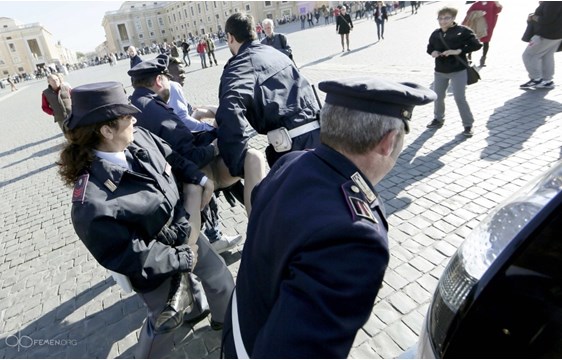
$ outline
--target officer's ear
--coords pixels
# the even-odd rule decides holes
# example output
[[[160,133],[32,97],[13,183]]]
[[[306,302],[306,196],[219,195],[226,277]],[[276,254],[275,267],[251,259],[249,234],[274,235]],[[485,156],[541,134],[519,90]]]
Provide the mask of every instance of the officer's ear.
[[[390,156],[401,142],[403,137],[400,131],[396,130],[392,130],[386,134],[377,146],[379,154],[386,156]]]
[[[99,130],[100,135],[105,139],[108,140],[112,140],[113,138],[113,128],[106,124],[107,125],[103,125]]]

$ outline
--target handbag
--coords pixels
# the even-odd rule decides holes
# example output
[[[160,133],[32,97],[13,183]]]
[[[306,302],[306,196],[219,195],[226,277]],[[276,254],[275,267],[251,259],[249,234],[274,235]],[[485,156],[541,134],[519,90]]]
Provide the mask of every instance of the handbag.
[[[474,65],[472,66],[467,67],[467,85],[470,85],[476,83],[480,80],[480,76],[478,71]]]
[[[475,65],[470,65],[463,59],[460,56],[456,55],[455,56],[460,63],[464,65],[467,71],[467,85],[471,85],[477,83],[481,78],[478,70]],[[444,45],[449,51],[450,49],[446,43],[440,35],[439,38]]]

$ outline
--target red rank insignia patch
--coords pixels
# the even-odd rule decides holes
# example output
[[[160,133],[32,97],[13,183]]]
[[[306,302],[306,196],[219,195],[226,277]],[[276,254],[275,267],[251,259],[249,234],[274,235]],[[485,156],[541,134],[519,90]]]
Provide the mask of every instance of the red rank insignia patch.
[[[372,211],[367,202],[366,202],[361,199],[355,197],[349,196],[348,198],[350,203],[351,203],[354,214],[355,215],[368,220],[375,223],[379,223],[375,217],[372,212]]]
[[[73,192],[72,202],[79,202],[83,203],[84,201],[85,196],[85,192],[89,177],[88,173],[82,175],[77,179]]]

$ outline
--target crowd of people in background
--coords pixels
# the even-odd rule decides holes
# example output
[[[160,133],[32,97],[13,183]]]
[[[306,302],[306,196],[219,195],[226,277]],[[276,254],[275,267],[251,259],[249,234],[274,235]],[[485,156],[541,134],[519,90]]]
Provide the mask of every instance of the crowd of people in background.
[[[207,309],[188,321],[188,307],[170,310],[177,293],[198,285],[184,274],[193,273],[200,277],[209,298],[212,330],[225,329],[223,343],[227,357],[241,355],[234,336],[241,326],[252,357],[300,357],[313,353],[327,358],[347,356],[357,331],[370,313],[388,263],[387,230],[384,211],[381,200],[376,198],[373,186],[391,170],[403,146],[413,107],[433,103],[435,117],[426,127],[435,130],[445,126],[445,101],[449,87],[460,114],[464,137],[473,137],[475,121],[466,97],[469,56],[484,47],[479,67],[485,66],[492,33],[502,6],[497,2],[474,2],[462,24],[457,21],[457,8],[443,7],[437,14],[437,27],[428,37],[427,52],[435,61],[432,91],[414,83],[397,83],[380,79],[347,79],[320,82],[319,89],[327,94],[322,108],[312,87],[296,65],[287,37],[274,31],[276,25],[300,21],[302,29],[334,24],[343,52],[350,51],[350,34],[355,20],[367,19],[376,24],[377,41],[384,39],[384,25],[388,17],[403,12],[417,14],[421,1],[352,1],[333,7],[324,6],[305,13],[257,22],[243,13],[231,14],[223,32],[184,37],[96,57],[88,63],[116,65],[118,61],[129,59],[133,94],[127,98],[122,84],[115,82],[88,84],[73,89],[62,77],[77,66],[57,64],[38,67],[34,74],[16,74],[6,79],[14,92],[19,82],[44,76],[48,83],[42,94],[42,110],[53,118],[67,139],[59,164],[62,181],[74,187],[72,220],[78,236],[102,266],[126,276],[149,311],[139,337],[138,354],[143,358],[166,356],[172,340],[164,336],[185,322],[193,324],[209,315]],[[553,89],[554,52],[562,48],[562,5],[543,1],[527,21],[537,26],[522,57],[530,80],[519,87],[525,89]],[[235,294],[233,278],[218,254],[239,244],[241,236],[225,237],[218,230],[218,209],[211,210],[214,190],[228,191],[243,179],[244,184],[237,198],[245,207],[250,221]],[[233,56],[222,70],[217,106],[192,107],[183,95],[184,66],[192,66],[190,51],[197,52],[202,70],[219,64],[215,56],[216,42],[225,42]],[[332,243],[332,234],[322,232],[329,215],[295,206],[302,200],[299,195],[280,196],[279,188],[286,187],[286,194],[297,194],[304,184],[310,187],[305,193],[312,194],[314,202],[332,210],[346,246],[346,257],[336,257],[342,251]],[[264,155],[249,146],[250,129],[269,138]],[[161,210],[156,217],[137,190],[146,191]],[[124,178],[122,186],[105,179],[111,169]],[[261,329],[273,329],[286,337],[260,337]],[[296,309],[306,327],[290,328]],[[341,302],[361,301],[362,307],[341,310]],[[351,323],[346,329],[329,326],[331,318]],[[316,231],[309,233],[299,220],[306,215]],[[291,237],[280,236],[278,230],[296,224]],[[341,343],[324,345],[330,333],[343,339]],[[286,279],[267,276],[291,271],[297,275]],[[486,31],[480,32],[472,13],[486,23]],[[291,254],[269,251],[273,247],[283,249],[290,243]],[[129,216],[106,215],[106,209],[117,209]],[[146,274],[143,261],[162,273]],[[307,265],[290,269],[285,260],[290,260]],[[349,290],[340,295],[330,289],[332,285]],[[213,268],[222,278],[217,280],[204,267]],[[259,273],[264,258],[271,271]],[[306,303],[299,294],[307,291],[312,302]],[[287,309],[274,306],[277,300],[291,305]],[[200,233],[203,214],[207,218],[204,233]],[[365,238],[378,240],[365,249]],[[350,274],[340,282],[332,281],[342,274]],[[366,132],[345,122],[360,123]],[[355,278],[356,270],[371,277]],[[300,291],[286,291],[287,284]],[[285,343],[301,346],[270,346]],[[273,174],[266,174],[265,161]],[[138,245],[151,241],[152,247]],[[115,240],[122,245],[116,252]]]

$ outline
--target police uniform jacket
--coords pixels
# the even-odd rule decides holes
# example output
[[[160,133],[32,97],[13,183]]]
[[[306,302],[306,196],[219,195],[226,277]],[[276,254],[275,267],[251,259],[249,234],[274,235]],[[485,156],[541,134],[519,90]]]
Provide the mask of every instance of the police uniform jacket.
[[[471,29],[464,26],[456,24],[445,32],[440,29],[436,29],[430,36],[429,42],[427,48],[427,53],[430,54],[434,51],[443,52],[450,49],[453,50],[461,49],[461,54],[457,56],[440,56],[435,58],[435,71],[442,73],[449,73],[461,71],[466,69],[465,63],[467,64],[466,54],[480,49],[482,45]],[[459,56],[464,62],[464,64],[458,60]]]
[[[91,165],[78,180],[74,188],[71,216],[76,233],[99,263],[106,268],[128,276],[135,290],[139,292],[147,292],[155,289],[168,277],[175,273],[188,271],[192,267],[190,252],[183,246],[184,236],[179,236],[175,243],[170,246],[154,239],[164,226],[188,229],[187,216],[174,178],[170,170],[170,165],[179,170],[177,173],[182,181],[189,181],[188,176],[182,166],[183,158],[173,152],[167,144],[144,129],[136,128],[134,134],[134,141],[128,148],[138,165],[138,171],[129,170],[95,156]]]
[[[142,112],[135,115],[137,121],[136,125],[143,127],[164,140],[172,147],[172,149],[192,162],[199,168],[201,168],[210,163],[214,158],[214,146],[209,144],[201,147],[196,147],[194,143],[194,136],[174,112],[158,95],[148,88],[141,87],[134,90],[130,100],[132,104],[140,109]],[[203,173],[197,170],[197,184],[202,179]]]
[[[320,145],[316,150],[290,153],[279,160],[267,176],[254,190],[252,209],[247,232],[247,237],[237,278],[236,295],[241,335],[248,355],[253,358],[346,358],[357,332],[369,317],[389,259],[387,239],[387,226],[382,205],[370,185],[357,186],[361,172],[343,155],[324,145]],[[236,357],[233,342],[231,308],[228,308],[225,323],[223,343],[226,357]]]
[[[249,137],[245,130],[248,123],[260,134],[265,134],[269,131],[284,127],[290,130],[299,126],[316,120],[316,116],[319,111],[312,88],[307,80],[303,77],[290,59],[272,47],[261,44],[257,41],[244,43],[240,48],[238,54],[232,57],[225,66],[221,79],[219,90],[219,105],[216,115],[218,127],[218,144],[220,152],[232,176],[243,176],[244,160]],[[319,143],[319,131],[316,130],[293,139],[293,151],[316,147]]]

